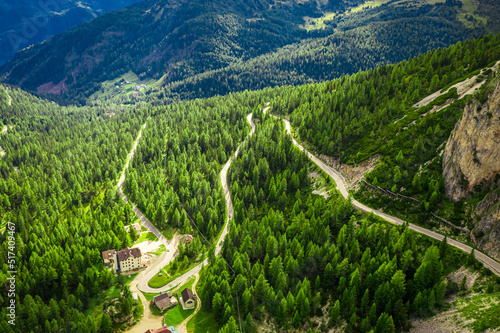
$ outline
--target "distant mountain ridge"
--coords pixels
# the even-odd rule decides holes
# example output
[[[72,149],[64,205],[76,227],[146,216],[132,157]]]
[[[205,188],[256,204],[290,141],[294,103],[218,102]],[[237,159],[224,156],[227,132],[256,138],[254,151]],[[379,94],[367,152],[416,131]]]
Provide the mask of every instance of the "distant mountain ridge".
[[[481,6],[466,11],[459,0],[448,0],[444,2],[407,0],[399,1],[382,1],[371,9],[359,0],[314,1],[228,0],[191,1],[183,0],[146,0],[136,5],[106,14],[54,37],[44,43],[22,51],[0,69],[0,80],[26,89],[52,95],[58,102],[85,104],[90,96],[103,89],[102,83],[131,71],[141,79],[160,79],[159,98],[178,99],[205,97],[248,89],[261,89],[267,86],[294,85],[331,79],[389,63],[394,63],[439,47],[445,47],[460,41],[499,30],[500,8],[489,0],[479,0]]]
[[[31,45],[39,43],[56,34],[61,33],[74,26],[92,19],[107,12],[123,8],[143,0],[85,0],[81,1],[69,0],[47,0],[43,1],[27,0],[4,0],[0,2],[0,10],[2,17],[0,24],[0,65],[2,65],[13,57],[16,51],[22,49]]]
[[[248,59],[293,42],[308,35],[297,26],[303,16],[317,14],[316,4],[308,6],[291,2],[275,5],[274,1],[262,0],[243,1],[203,0],[147,0],[143,2],[120,11],[111,12],[54,37],[49,41],[18,53],[15,58],[3,67],[3,74],[7,74],[7,81],[41,93],[61,94],[69,92],[73,97],[77,94],[87,96],[98,88],[101,82],[132,70],[141,77],[159,77],[164,75],[170,80],[178,80],[208,70],[223,67],[242,59]]]

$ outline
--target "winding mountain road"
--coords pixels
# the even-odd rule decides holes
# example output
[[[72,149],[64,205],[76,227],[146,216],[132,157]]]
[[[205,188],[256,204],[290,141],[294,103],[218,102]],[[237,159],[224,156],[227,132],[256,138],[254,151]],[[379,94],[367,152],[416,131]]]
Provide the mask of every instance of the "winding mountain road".
[[[141,272],[134,280],[131,284],[131,292],[137,292],[144,306],[144,316],[140,322],[128,330],[129,333],[143,332],[149,328],[154,328],[158,327],[161,317],[154,317],[149,310],[148,302],[140,291],[150,293],[156,293],[174,288],[174,287],[183,283],[192,276],[198,273],[208,263],[207,259],[171,282],[162,288],[153,288],[149,287],[148,282],[160,269],[166,265],[173,259],[174,251],[178,244],[178,239],[176,238],[170,243],[143,214],[139,210],[134,204],[130,202],[123,192],[122,188],[125,178],[125,173],[136,150],[143,131],[147,123],[145,123],[142,127],[136,139],[134,146],[129,154],[124,168],[117,186],[118,192],[125,202],[131,204],[136,215],[141,221],[142,226],[143,225],[157,236],[159,240],[167,246],[171,245],[171,251],[164,252],[156,262]],[[221,182],[224,190],[227,210],[227,218],[222,232],[217,242],[215,250],[216,255],[220,253],[222,247],[222,243],[226,236],[229,230],[229,222],[234,215],[234,210],[227,182],[227,172],[232,162],[238,155],[240,148],[245,141],[239,145],[236,151],[223,167],[220,174]],[[248,136],[254,135],[255,130],[255,125],[252,120],[252,114],[248,114],[246,119],[250,126],[251,130]]]
[[[285,119],[281,119],[285,122],[286,131],[290,136],[294,145],[302,151],[319,167],[325,172],[335,181],[337,188],[344,198],[348,199],[349,195],[348,186],[343,176],[335,169],[327,165],[321,160],[312,154],[296,141],[291,134],[291,126],[289,121]],[[352,198],[352,202],[353,206],[366,213],[372,213],[391,223],[398,225],[402,225],[405,221],[371,208],[363,204]],[[475,249],[475,258],[483,263],[484,266],[500,277],[500,263],[499,263],[485,254]],[[410,223],[409,228],[419,233],[430,237],[440,241],[444,239],[443,235]],[[471,247],[448,237],[447,243],[467,253],[472,251]],[[279,120],[280,118],[267,112],[271,108],[268,106],[262,111]]]
[[[486,82],[484,81],[477,82],[476,80],[480,74],[476,74],[468,78],[449,87],[449,88],[442,92],[439,90],[429,95],[412,106],[418,108],[426,105],[433,101],[440,96],[445,94],[449,92],[451,88],[456,88],[458,96],[457,100],[461,99],[466,95],[472,94]],[[490,69],[494,72],[496,72],[500,66],[500,59],[493,66],[484,68],[483,70],[487,70]],[[442,108],[439,108],[433,112],[440,110]]]
[[[139,210],[132,202],[130,202],[124,193],[122,188],[125,180],[125,173],[136,151],[139,141],[142,136],[143,131],[147,124],[145,121],[136,139],[133,147],[131,151],[128,155],[127,160],[118,183],[117,188],[119,194],[125,202],[130,204],[132,207],[134,212],[139,219],[142,225],[155,234],[159,241],[170,250],[169,246],[171,247],[171,251],[164,251],[155,262],[144,270],[140,272],[138,276],[131,282],[130,287],[131,292],[137,293],[143,305],[144,310],[144,314],[139,323],[131,327],[127,332],[132,333],[142,333],[149,329],[155,329],[162,325],[161,317],[154,316],[151,312],[148,303],[149,303],[139,289],[139,285],[147,284],[147,283],[158,271],[172,260],[175,253],[174,249],[178,246],[178,238],[174,237],[172,241],[167,240],[161,233]]]
[[[125,173],[130,161],[133,157],[143,130],[146,126],[145,122],[130,153],[118,184],[117,188],[124,201],[131,204],[135,213],[143,225],[156,235],[163,244],[172,246],[171,251],[164,252],[155,263],[139,274],[131,285],[131,292],[137,292],[144,306],[144,316],[138,324],[130,328],[127,332],[132,333],[141,333],[150,328],[156,328],[161,325],[161,317],[154,316],[149,309],[148,302],[140,291],[150,293],[155,293],[171,289],[186,282],[192,276],[198,274],[203,267],[208,264],[208,258],[162,288],[150,288],[147,283],[158,271],[173,259],[174,251],[178,244],[177,237],[171,243],[165,238],[123,193],[122,188],[125,178]],[[229,231],[229,223],[234,215],[234,210],[227,182],[227,173],[232,162],[238,155],[240,148],[245,142],[240,144],[235,152],[223,167],[220,174],[221,183],[225,194],[227,216],[224,227],[215,247],[215,255],[220,254],[222,244]],[[337,171],[312,154],[296,141],[291,134],[291,126],[288,120],[282,119],[285,123],[286,131],[291,137],[293,144],[302,151],[317,165],[335,181],[337,188],[344,198],[349,198],[348,186],[343,176]],[[402,225],[405,221],[371,208],[357,201],[352,199],[353,206],[364,212],[372,213],[395,225]],[[500,264],[480,251],[475,251],[475,257],[496,275],[500,276]],[[413,224],[408,224],[411,229],[435,239],[442,241],[445,236]],[[472,248],[458,241],[448,238],[449,244],[462,250],[467,253],[471,252]],[[251,128],[248,138],[255,133],[255,125],[252,120],[252,114],[248,114],[247,121]],[[267,106],[262,112],[266,113],[271,108]],[[279,119],[279,117],[269,114],[273,117]]]
[[[161,242],[167,247],[170,243],[161,233],[139,210],[132,202],[130,202],[124,193],[122,188],[125,180],[125,174],[126,170],[129,166],[131,160],[132,160],[143,132],[148,122],[145,122],[140,131],[136,139],[133,147],[131,151],[128,155],[127,161],[123,170],[117,186],[117,190],[124,201],[132,206],[134,212],[144,226],[149,230],[154,233],[157,238]]]
[[[238,147],[235,153],[230,158],[223,167],[220,174],[220,179],[225,195],[227,214],[227,216],[224,227],[216,244],[215,251],[216,256],[219,254],[222,248],[222,243],[229,231],[229,223],[234,215],[234,210],[227,182],[227,173],[232,162],[238,155],[240,148],[245,142],[244,140]],[[191,276],[199,273],[202,268],[208,264],[208,259],[205,260],[186,272],[182,275],[163,287],[159,288],[153,288],[149,286],[147,277],[152,276],[157,272],[155,271],[148,273],[146,278],[140,280],[138,284],[139,291],[140,290],[147,293],[157,293],[171,289],[178,285],[185,283]],[[254,135],[255,130],[255,125],[252,120],[253,113],[250,113],[246,118],[251,128],[251,130],[248,136]]]

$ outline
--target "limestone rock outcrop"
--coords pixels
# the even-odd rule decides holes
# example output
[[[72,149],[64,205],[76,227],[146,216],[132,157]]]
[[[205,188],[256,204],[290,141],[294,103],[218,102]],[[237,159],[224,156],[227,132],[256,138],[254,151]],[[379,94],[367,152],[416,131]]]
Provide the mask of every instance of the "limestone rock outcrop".
[[[471,235],[473,240],[478,246],[482,250],[489,254],[493,258],[500,261],[500,185],[497,189],[491,192],[477,205],[473,215],[475,222],[476,220],[475,227]]]
[[[498,80],[490,86],[495,88],[488,96],[488,98],[483,104],[476,100],[465,107],[463,117],[456,125],[446,145],[443,156],[443,173],[446,195],[455,202],[464,198],[470,199],[474,195],[481,194],[485,197],[476,205],[472,214],[474,222],[474,228],[471,234],[473,240],[479,248],[487,253],[496,260],[500,260],[500,83]]]
[[[500,83],[497,83],[493,92],[489,96],[487,101],[482,104],[477,100],[465,106],[463,117],[456,125],[446,145],[443,157],[443,172],[446,194],[453,202],[468,197],[469,193],[473,191],[475,186],[482,186],[487,183],[494,181],[496,175],[500,173]]]

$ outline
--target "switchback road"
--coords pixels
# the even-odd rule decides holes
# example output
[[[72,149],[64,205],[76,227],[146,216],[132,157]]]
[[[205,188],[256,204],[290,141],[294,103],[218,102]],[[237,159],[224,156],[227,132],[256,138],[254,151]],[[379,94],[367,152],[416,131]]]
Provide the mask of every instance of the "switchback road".
[[[285,122],[286,131],[291,137],[293,144],[302,151],[319,167],[325,172],[335,181],[337,188],[344,198],[348,199],[349,195],[348,186],[343,176],[335,169],[327,165],[321,160],[309,152],[296,141],[291,134],[291,126],[289,121],[285,119],[281,119]],[[352,198],[352,202],[353,206],[364,212],[376,215],[391,223],[398,225],[402,225],[405,221],[371,208],[363,204]],[[485,254],[475,249],[475,255],[476,259],[482,262],[484,266],[500,277],[500,263],[499,263]],[[440,241],[444,239],[443,235],[410,223],[408,227],[415,231]],[[448,237],[447,243],[467,253],[472,251],[471,247]],[[267,107],[262,111],[265,113],[270,109]],[[269,113],[273,117],[279,119],[279,118]]]
[[[222,184],[225,196],[227,212],[227,216],[224,227],[218,240],[215,249],[215,255],[217,256],[220,252],[222,247],[222,243],[229,231],[229,223],[234,215],[234,210],[227,182],[227,173],[232,162],[238,155],[240,148],[245,142],[244,140],[223,167],[220,176],[221,184]],[[208,259],[205,260],[188,271],[165,286],[160,288],[152,288],[146,283],[150,280],[145,278],[139,280],[138,286],[139,290],[149,293],[157,293],[171,289],[178,285],[185,283],[190,277],[198,273],[202,268],[208,264]],[[255,131],[255,125],[252,120],[252,114],[249,114],[246,119],[252,129],[248,135],[249,136],[253,135]],[[154,271],[147,274],[147,277],[152,276],[158,271]]]

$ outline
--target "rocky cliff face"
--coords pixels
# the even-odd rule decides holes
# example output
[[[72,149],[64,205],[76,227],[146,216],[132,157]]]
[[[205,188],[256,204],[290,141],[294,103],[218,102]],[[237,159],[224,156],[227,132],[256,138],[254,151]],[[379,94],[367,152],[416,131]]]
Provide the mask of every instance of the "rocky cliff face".
[[[477,206],[473,214],[474,220],[476,221],[472,236],[473,241],[477,244],[479,248],[489,254],[493,258],[500,261],[500,185],[498,188],[489,193]]]
[[[446,145],[443,157],[443,173],[446,195],[455,202],[464,198],[470,199],[475,192],[487,193],[483,200],[477,205],[472,213],[475,226],[472,234],[472,238],[479,248],[486,252],[495,259],[500,260],[500,83],[497,79],[489,85],[494,89],[483,104],[476,100],[465,107],[462,119],[456,124],[455,128]]]
[[[478,185],[482,186],[487,183],[493,181],[496,175],[500,173],[500,83],[496,82],[494,91],[489,96],[487,101],[482,104],[475,101],[465,107],[463,116],[456,126],[446,145],[443,157],[443,175],[445,183],[446,195],[454,201],[464,198]]]

